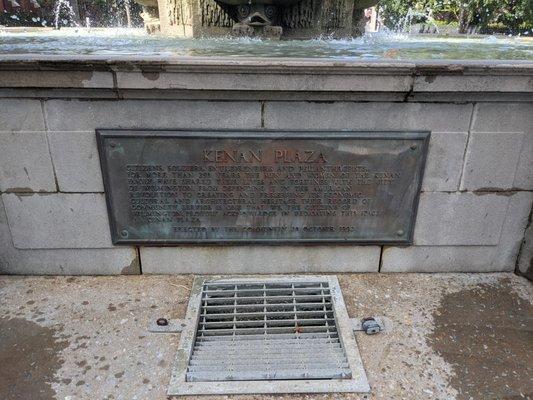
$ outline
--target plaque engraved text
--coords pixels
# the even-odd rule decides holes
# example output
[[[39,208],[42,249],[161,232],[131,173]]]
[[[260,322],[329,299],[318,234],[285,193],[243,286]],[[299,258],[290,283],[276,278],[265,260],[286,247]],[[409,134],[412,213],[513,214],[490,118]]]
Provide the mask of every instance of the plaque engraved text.
[[[412,241],[413,228],[429,133],[291,132],[121,131],[99,130],[98,140],[114,243],[118,244],[231,243],[253,242],[262,243],[318,242],[407,243]]]

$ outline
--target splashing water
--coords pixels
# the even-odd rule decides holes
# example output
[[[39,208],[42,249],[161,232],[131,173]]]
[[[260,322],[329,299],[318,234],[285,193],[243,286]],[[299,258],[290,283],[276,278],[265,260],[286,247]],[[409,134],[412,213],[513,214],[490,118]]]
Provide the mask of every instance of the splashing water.
[[[127,21],[127,27],[130,28],[132,27],[131,16],[131,9],[130,0],[124,0],[124,4]]]
[[[147,35],[143,29],[113,28],[89,28],[79,27],[56,30],[43,28],[16,32],[0,29],[0,55],[5,54],[84,55],[106,56],[113,55],[174,57],[185,56],[220,56],[282,58],[311,58],[357,60],[490,60],[526,60],[533,61],[533,39],[516,37],[466,37],[446,37],[434,35],[411,35],[388,32],[369,33],[359,38],[347,39],[327,39],[276,41],[245,38],[222,38],[188,39]]]
[[[409,7],[407,14],[402,18],[398,22],[395,27],[395,31],[401,33],[406,33],[410,32],[414,20],[418,18],[433,26],[437,34],[439,33],[439,29],[435,20],[433,17],[431,9],[428,9],[426,13],[416,11]]]
[[[72,6],[68,0],[57,0],[55,10],[55,14],[54,25],[56,30],[59,29],[60,16],[62,9],[66,10],[68,16],[71,24],[77,27],[80,27],[80,24],[76,20],[76,15]]]

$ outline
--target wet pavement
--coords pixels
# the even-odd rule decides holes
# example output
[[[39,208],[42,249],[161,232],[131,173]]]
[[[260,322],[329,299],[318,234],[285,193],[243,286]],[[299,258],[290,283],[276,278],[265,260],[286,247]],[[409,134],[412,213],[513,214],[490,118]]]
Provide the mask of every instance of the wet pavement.
[[[513,274],[338,274],[350,317],[383,316],[390,322],[388,331],[374,336],[357,333],[356,338],[373,392],[365,395],[354,394],[263,396],[219,396],[256,399],[527,399],[533,398],[533,284]],[[145,330],[150,321],[159,317],[184,318],[192,276],[46,277],[26,277],[2,276],[0,283],[0,399],[66,399],[166,399],[165,393],[180,335],[152,334]]]

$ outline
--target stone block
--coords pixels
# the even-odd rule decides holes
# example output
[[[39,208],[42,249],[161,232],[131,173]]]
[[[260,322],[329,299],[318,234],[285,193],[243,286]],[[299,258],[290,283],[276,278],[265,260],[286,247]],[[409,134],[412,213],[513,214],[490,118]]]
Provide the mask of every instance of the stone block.
[[[29,87],[19,88],[6,88],[0,86],[0,98],[31,98],[38,99],[43,98],[66,99],[72,98],[81,99],[97,99],[101,100],[106,99],[117,99],[118,97],[117,91],[113,89],[90,89],[56,88],[33,88]]]
[[[133,100],[109,101],[47,100],[45,104],[45,111],[49,131],[93,131],[98,128],[164,129],[185,128],[195,128],[199,129],[210,128],[259,128],[261,124],[261,108],[259,102],[228,102]]]
[[[521,151],[519,158],[513,186],[515,188],[527,190],[533,190],[533,132],[525,132]]]
[[[62,71],[47,71],[43,70],[35,71],[28,71],[20,70],[18,71],[3,71],[0,75],[0,87],[23,88],[29,87],[32,88],[38,87],[42,88],[46,87],[51,88],[96,88],[100,89],[105,88],[113,89],[113,76],[111,72],[99,71],[76,71],[72,70]]]
[[[37,191],[53,192],[57,190],[55,181],[53,168],[45,132],[10,132],[0,131],[0,191],[28,192]]]
[[[531,96],[529,93],[489,92],[412,92],[406,101],[413,102],[448,103],[460,104],[467,103],[481,103],[491,102],[500,103],[508,101],[511,102],[531,102]]]
[[[0,274],[45,275],[104,275],[127,274],[140,274],[139,262],[136,249],[131,247],[124,247],[109,249],[65,249],[35,250],[22,250],[14,248],[3,203],[0,196]]]
[[[45,131],[45,125],[40,100],[15,99],[0,99],[0,131]]]
[[[492,267],[492,260],[497,246],[412,246],[407,248],[393,247],[384,247],[382,258],[381,272],[387,273],[390,272],[479,272],[500,271],[500,269]]]
[[[505,218],[497,244],[489,246],[413,246],[404,248],[394,247],[384,247],[381,272],[481,272],[514,271],[525,228],[527,224],[533,200],[533,192],[518,192],[510,195],[505,212]]]
[[[478,103],[475,108],[473,117],[472,132],[521,132],[533,134],[533,103],[529,102],[523,103]]]
[[[34,194],[30,195],[6,194],[2,195],[15,248],[23,249],[78,248],[103,248],[112,247],[104,194],[59,194]]]
[[[136,249],[132,247],[123,247],[110,249],[54,249],[26,250],[12,249],[0,254],[0,274],[29,275],[117,275],[121,274],[128,275],[139,275],[140,271]]]
[[[399,92],[406,93],[411,89],[412,77],[408,75],[376,75],[366,74],[334,73],[310,74],[305,72],[279,73],[271,73],[267,68],[258,72],[253,72],[230,74],[225,71],[197,74],[189,72],[153,72],[139,71],[117,72],[117,84],[120,89],[168,89],[191,90],[259,91],[298,92],[326,92],[330,91],[341,92],[364,92],[368,91],[377,92]]]
[[[60,191],[65,192],[104,192],[95,132],[88,132],[48,132],[48,135],[53,162]]]
[[[505,222],[504,222],[497,251],[493,260],[493,265],[503,270],[507,270],[511,271],[515,269],[520,248],[524,237],[524,233],[528,223],[533,201],[533,192],[517,192],[509,197],[509,202],[506,214]]]
[[[250,91],[220,90],[216,91],[208,90],[153,89],[149,90],[141,89],[129,89],[127,90],[122,90],[120,97],[123,100],[153,100],[166,101],[170,100],[189,101],[236,101],[240,102],[245,101],[256,101],[260,102],[267,101],[304,101],[329,102],[337,101],[348,102],[403,102],[407,93],[401,92],[388,92],[368,91],[362,92],[346,91],[342,92],[332,91],[270,91],[256,90]],[[94,91],[85,90],[71,95],[65,94],[62,98],[76,97],[79,98],[88,98],[91,93],[97,93]],[[0,87],[0,97],[5,94],[10,96],[9,89],[2,90]],[[113,92],[105,92],[105,95],[112,95]],[[105,98],[103,93],[101,99]]]
[[[505,217],[509,200],[508,196],[496,194],[451,193],[435,192],[427,192],[421,194],[415,231],[414,244],[419,245],[442,246],[472,246],[495,245],[499,243],[500,235]]]
[[[468,136],[466,132],[460,133],[446,133],[434,132],[431,136],[422,188],[423,191],[457,191],[460,181],[464,154]]]
[[[212,246],[206,247],[186,246],[169,248],[141,247],[140,251],[143,273],[158,274],[181,274],[185,273],[204,274],[266,274],[277,273],[354,272],[378,272],[380,253],[380,247],[376,246],[269,246]]]
[[[367,130],[371,131],[390,130],[428,130],[434,132],[468,132],[473,106],[469,104],[398,103],[379,102],[369,103],[339,102],[326,104],[318,102],[266,102],[265,107],[265,127],[272,129],[301,129],[308,130],[319,129],[342,130]]]
[[[479,92],[515,92],[519,93],[524,92],[533,91],[533,84],[529,76],[511,75],[495,75],[489,76],[460,74],[462,75],[444,75],[416,76],[414,81],[413,92]]]
[[[465,162],[461,186],[461,190],[478,190],[509,189],[513,188],[518,163],[524,137],[524,133],[520,132],[488,132],[484,133],[480,132],[472,132],[469,140],[465,158]]]

